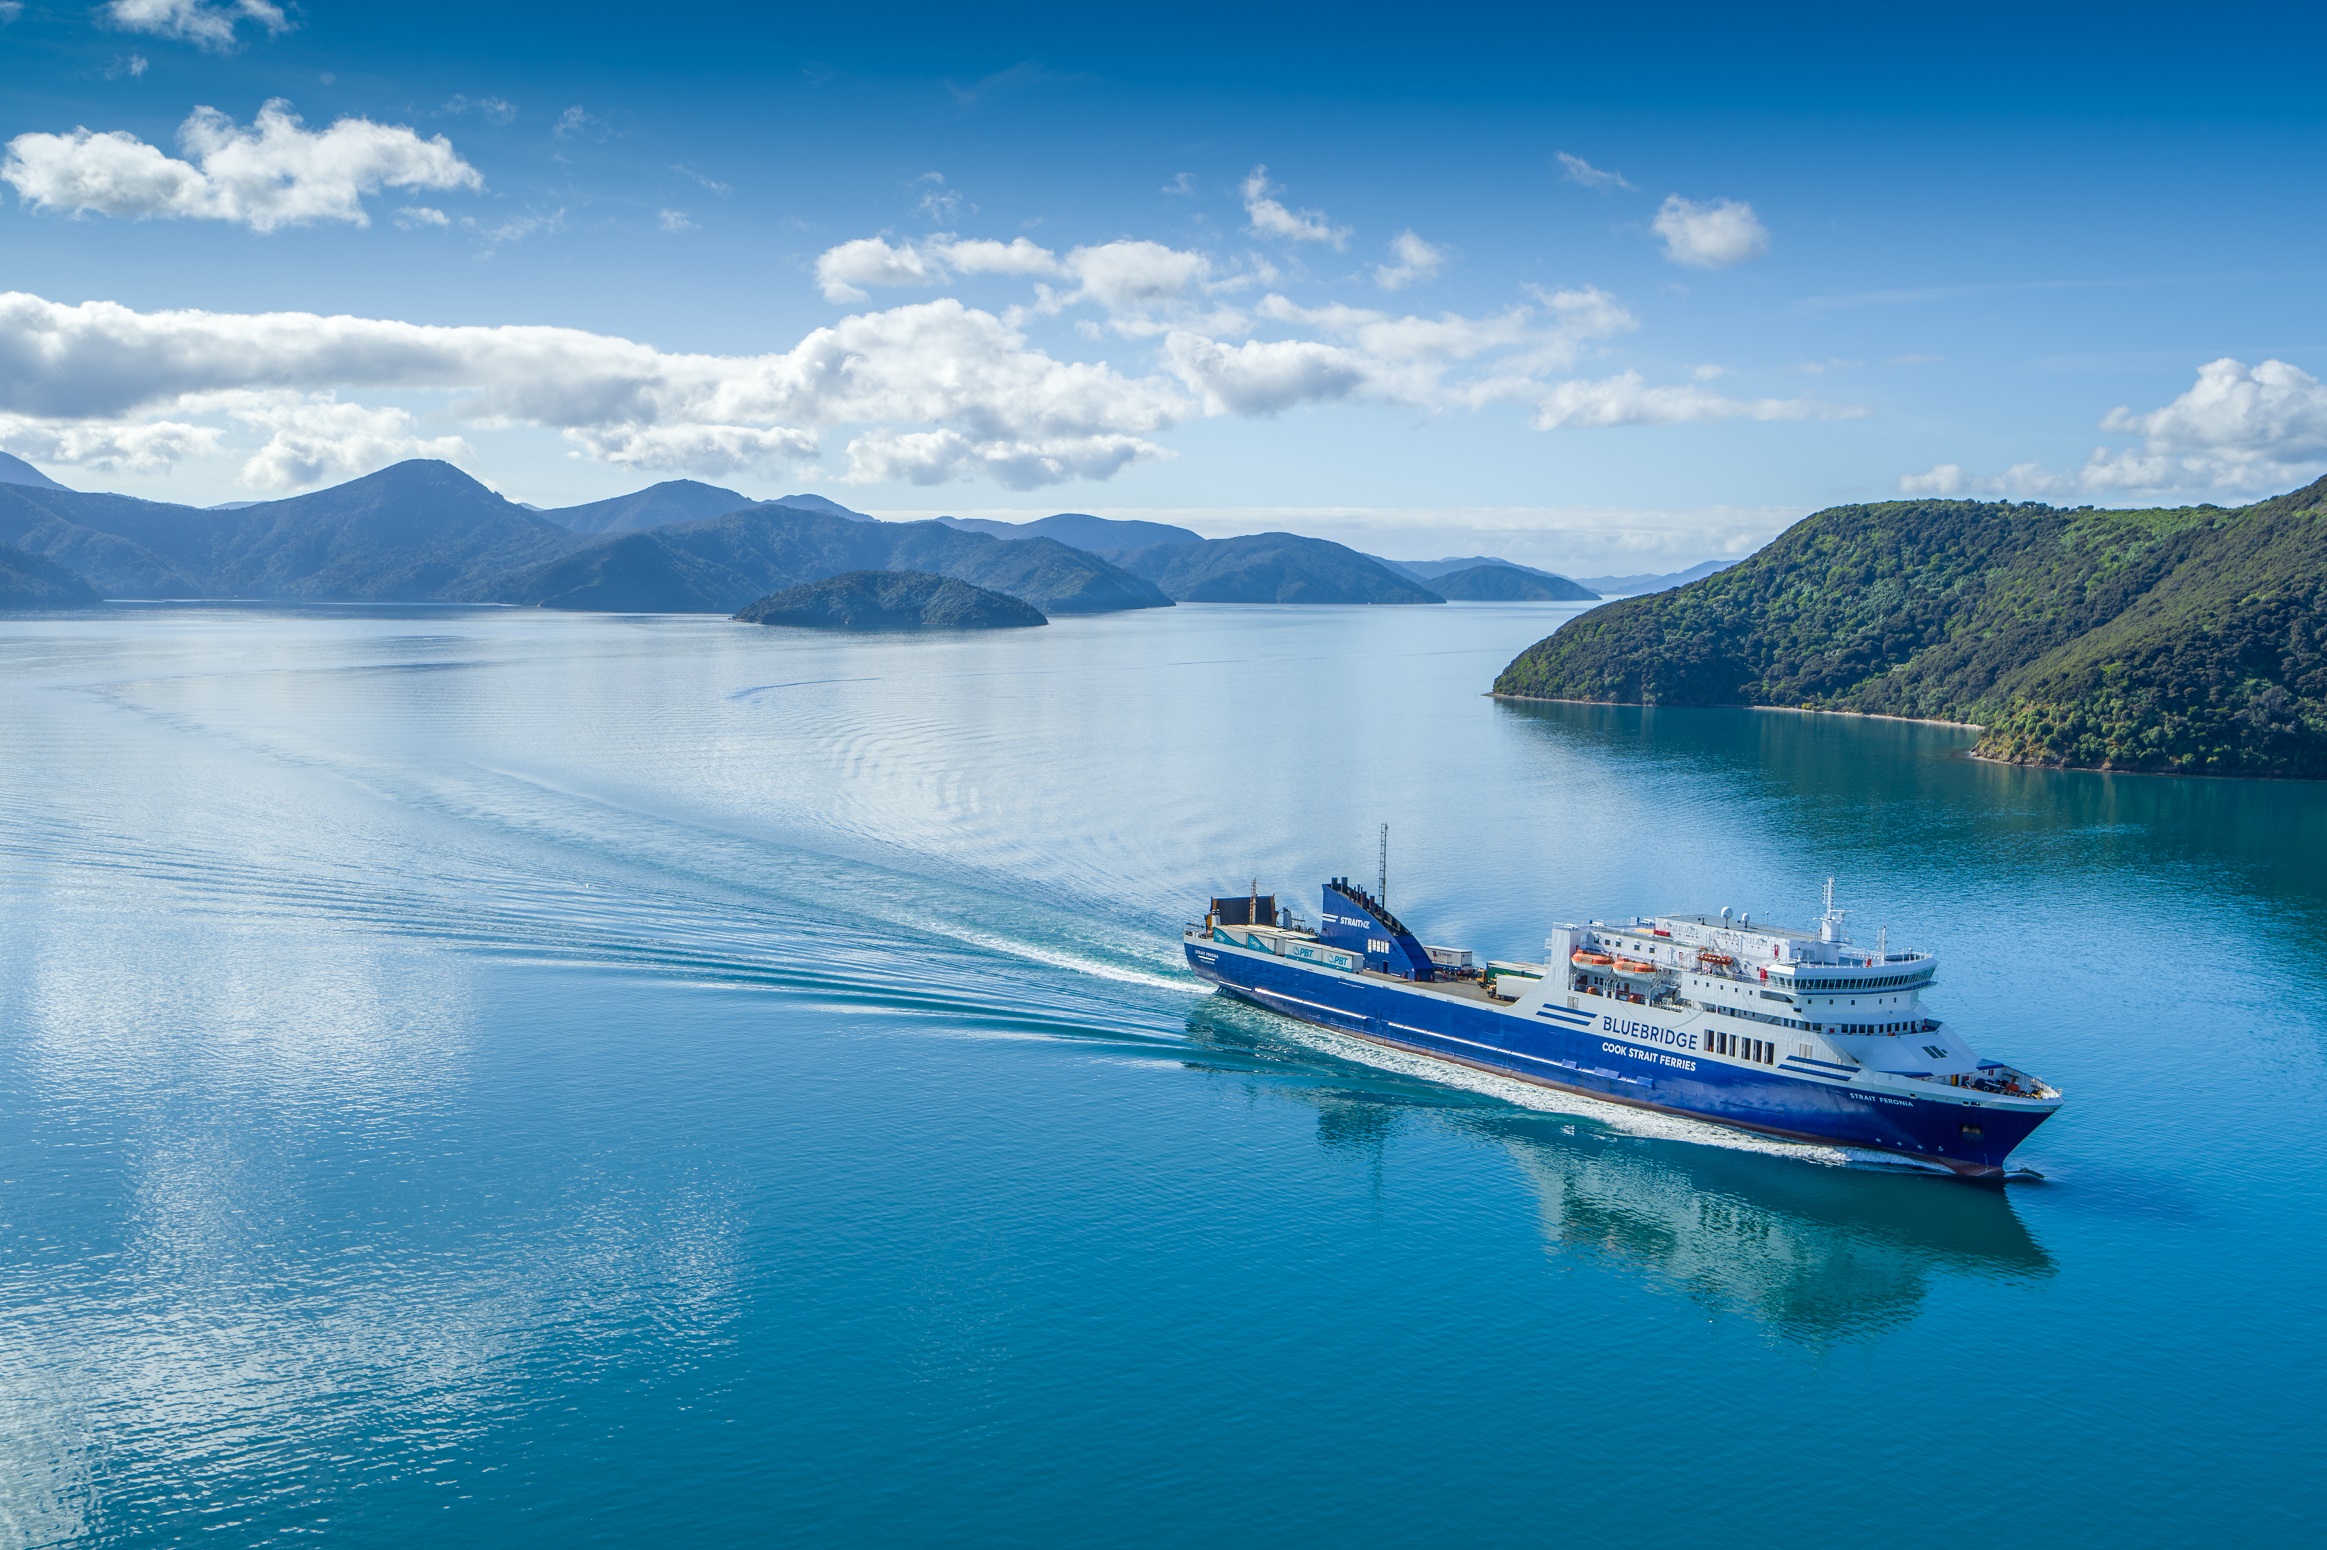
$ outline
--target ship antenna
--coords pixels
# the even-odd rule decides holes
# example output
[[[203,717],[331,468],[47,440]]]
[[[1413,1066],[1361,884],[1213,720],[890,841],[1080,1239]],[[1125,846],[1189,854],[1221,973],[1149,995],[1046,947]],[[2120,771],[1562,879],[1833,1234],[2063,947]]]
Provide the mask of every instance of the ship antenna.
[[[1389,824],[1383,823],[1380,832],[1376,901],[1385,911],[1387,907],[1386,885]]]

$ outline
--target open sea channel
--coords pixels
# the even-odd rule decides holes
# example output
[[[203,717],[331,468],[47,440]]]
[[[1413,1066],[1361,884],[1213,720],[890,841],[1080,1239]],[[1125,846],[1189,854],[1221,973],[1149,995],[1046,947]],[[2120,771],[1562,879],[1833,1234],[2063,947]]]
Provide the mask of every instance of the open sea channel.
[[[0,1546],[653,1544],[1850,1547],[2312,1545],[2327,1527],[2327,786],[2031,771],[1974,763],[1960,729],[1798,714],[1509,705],[1482,696],[1497,669],[1569,612],[1530,604],[1436,608],[1178,608],[985,636],[840,638],[687,618],[425,609],[142,607],[0,622]],[[2044,1179],[1986,1188],[1425,1067],[1211,996],[1179,966],[1178,931],[1209,892],[1273,887],[1313,915],[1323,876],[1371,876],[1378,824],[1392,823],[1390,902],[1430,940],[1534,958],[1549,920],[1729,906],[1804,923],[1831,872],[1856,933],[1941,954],[1940,1012],[2071,1099],[2017,1156]]]

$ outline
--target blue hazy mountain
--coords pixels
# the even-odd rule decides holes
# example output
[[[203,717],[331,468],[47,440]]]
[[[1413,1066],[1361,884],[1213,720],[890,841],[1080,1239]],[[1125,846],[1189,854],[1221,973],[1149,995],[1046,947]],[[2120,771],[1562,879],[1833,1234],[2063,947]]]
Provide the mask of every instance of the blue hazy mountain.
[[[939,518],[948,525],[1005,539],[1049,538],[1086,551],[1109,556],[1124,555],[1160,545],[1202,542],[1201,536],[1185,528],[1145,520],[1109,519],[1082,513],[1060,513],[1021,524],[991,519]]]
[[[52,479],[29,463],[10,454],[0,451],[0,484],[18,485],[41,489],[64,490],[69,488]]]
[[[1441,572],[1427,584],[1449,601],[1597,601],[1599,594],[1564,577],[1507,564],[1487,563]]]
[[[911,571],[857,571],[805,584],[757,600],[732,616],[740,622],[849,631],[1022,628],[1049,624],[1042,612],[1016,598],[950,577]]]
[[[1236,603],[1357,604],[1436,604],[1446,600],[1419,582],[1362,553],[1332,542],[1282,532],[1223,539],[1161,544],[1121,557],[1123,568],[1150,581],[1176,601]]]
[[[225,510],[210,510],[106,494],[0,484],[0,541],[65,565],[109,597],[294,599],[325,601],[471,601],[495,578],[578,547],[587,541],[505,499],[447,463],[415,459],[319,492]]]
[[[1675,572],[1581,578],[1579,584],[1590,587],[1602,595],[1639,595],[1672,589],[1717,573],[1733,565],[1737,561],[1709,561]]]
[[[591,535],[618,534],[678,523],[714,518],[755,503],[752,498],[731,490],[683,479],[662,482],[629,494],[575,506],[541,510],[538,515],[574,532]]]
[[[855,511],[820,495],[809,493],[798,493],[777,498],[768,504],[783,506],[835,516],[858,522],[870,522],[876,519],[866,514]]]
[[[102,599],[81,577],[55,561],[0,543],[0,609],[54,609],[93,606]]]
[[[1009,595],[1049,615],[1099,613],[1170,605],[1170,598],[1146,581],[1093,554],[1044,538],[1009,541],[936,522],[891,523],[809,509],[790,500],[755,505],[713,520],[659,528],[599,541],[504,578],[486,594],[489,600],[575,610],[733,613],[753,601],[801,585],[856,571],[917,571],[946,576]]]

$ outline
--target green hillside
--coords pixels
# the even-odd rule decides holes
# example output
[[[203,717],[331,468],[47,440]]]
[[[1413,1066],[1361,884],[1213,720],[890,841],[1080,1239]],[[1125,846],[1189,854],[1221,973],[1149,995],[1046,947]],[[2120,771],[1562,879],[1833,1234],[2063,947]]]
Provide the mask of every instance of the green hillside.
[[[1676,590],[1619,601],[1589,612],[1518,656],[1495,682],[1498,695],[1632,703],[1795,706],[1979,723],[1983,756],[2028,763],[2183,772],[2327,777],[2327,479],[2302,490],[2235,511],[2212,506],[2136,511],[2065,510],[2034,504],[1920,501],[1836,507],[1804,519],[1747,561]]]

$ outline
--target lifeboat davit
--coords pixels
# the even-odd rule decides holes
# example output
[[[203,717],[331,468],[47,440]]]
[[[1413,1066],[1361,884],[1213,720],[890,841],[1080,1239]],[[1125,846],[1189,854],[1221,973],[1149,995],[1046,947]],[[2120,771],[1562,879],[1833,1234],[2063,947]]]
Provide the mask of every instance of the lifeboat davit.
[[[1579,967],[1592,968],[1604,968],[1612,965],[1615,960],[1608,954],[1579,949],[1571,952],[1571,962]]]

